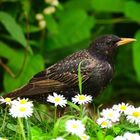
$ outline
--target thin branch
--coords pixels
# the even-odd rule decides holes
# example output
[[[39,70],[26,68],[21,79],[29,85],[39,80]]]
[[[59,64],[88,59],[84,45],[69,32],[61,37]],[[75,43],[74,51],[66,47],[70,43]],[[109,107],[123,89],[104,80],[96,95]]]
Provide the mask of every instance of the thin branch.
[[[97,19],[96,22],[98,24],[109,24],[122,23],[128,23],[135,22],[130,20],[131,19],[119,18],[115,18],[113,19]]]
[[[0,60],[0,64],[3,68],[3,70],[4,68],[6,72],[13,78],[17,77],[15,75],[9,67],[3,63],[1,59]]]
[[[30,45],[29,41],[30,39],[30,30],[29,17],[28,12],[27,14],[24,10],[24,13],[26,21],[26,37],[27,47],[25,49],[23,62],[21,67],[17,75],[16,74],[16,78],[20,76],[20,75],[23,71],[27,58],[28,54],[28,52]]]

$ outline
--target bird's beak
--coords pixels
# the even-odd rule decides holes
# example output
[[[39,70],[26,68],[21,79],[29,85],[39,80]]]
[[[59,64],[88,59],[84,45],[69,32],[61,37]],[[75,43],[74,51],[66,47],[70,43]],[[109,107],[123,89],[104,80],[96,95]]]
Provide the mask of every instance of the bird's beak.
[[[116,43],[118,47],[119,46],[124,45],[124,44],[128,44],[128,43],[136,41],[136,39],[130,38],[121,38],[121,40]]]

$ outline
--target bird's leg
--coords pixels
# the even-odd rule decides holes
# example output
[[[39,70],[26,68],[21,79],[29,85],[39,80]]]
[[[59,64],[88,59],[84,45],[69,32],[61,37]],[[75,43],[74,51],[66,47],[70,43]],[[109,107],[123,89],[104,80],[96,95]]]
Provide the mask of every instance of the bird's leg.
[[[59,118],[63,116],[65,111],[65,108],[59,108],[58,106],[57,111],[57,118]]]
[[[93,118],[97,115],[95,115],[96,113],[95,106],[92,104],[94,103],[87,103],[89,104],[85,104],[84,107],[84,115],[91,116],[89,117]]]

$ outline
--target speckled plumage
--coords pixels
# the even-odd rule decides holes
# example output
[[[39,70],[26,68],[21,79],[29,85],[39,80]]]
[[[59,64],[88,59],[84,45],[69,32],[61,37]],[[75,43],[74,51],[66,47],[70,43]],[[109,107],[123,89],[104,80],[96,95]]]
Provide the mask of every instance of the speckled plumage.
[[[93,96],[94,97],[96,97],[110,81],[112,78],[114,69],[113,62],[117,46],[116,43],[122,39],[114,35],[105,35],[97,39],[91,44],[89,48],[80,51],[72,54],[64,59],[48,68],[41,72],[37,74],[31,79],[27,85],[8,94],[7,97],[26,97],[37,100],[37,101],[46,102],[46,97],[50,94],[54,92],[56,92],[60,94],[63,94],[65,97],[70,98],[74,96],[75,94],[79,93],[78,82],[78,66],[81,61],[82,61],[81,66],[81,71],[83,86],[83,94],[89,94]]]

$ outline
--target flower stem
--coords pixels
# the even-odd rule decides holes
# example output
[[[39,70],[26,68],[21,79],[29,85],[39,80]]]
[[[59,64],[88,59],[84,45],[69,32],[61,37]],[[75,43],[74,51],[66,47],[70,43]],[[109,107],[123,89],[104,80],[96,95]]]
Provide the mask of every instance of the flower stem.
[[[26,136],[25,135],[23,123],[21,118],[18,118],[19,127],[20,129],[23,140],[26,140]]]
[[[5,110],[5,112],[2,125],[0,129],[0,131],[3,131],[5,127],[6,123],[5,119],[6,120],[7,111],[8,107],[6,107]]]
[[[54,124],[56,122],[57,114],[57,107],[55,107],[54,112]]]
[[[31,140],[31,136],[30,127],[30,123],[28,119],[25,119],[25,121],[27,132],[27,139],[30,140]]]
[[[80,117],[83,118],[83,105],[81,103],[80,108]]]

